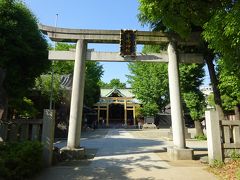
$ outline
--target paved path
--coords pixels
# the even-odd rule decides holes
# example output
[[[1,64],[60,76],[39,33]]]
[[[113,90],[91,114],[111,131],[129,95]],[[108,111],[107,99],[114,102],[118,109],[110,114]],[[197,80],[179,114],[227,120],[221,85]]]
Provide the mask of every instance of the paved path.
[[[85,160],[66,163],[46,169],[36,180],[76,180],[95,179],[104,180],[108,179],[119,180],[128,180],[137,179],[142,180],[146,179],[153,180],[198,180],[206,179],[211,180],[216,179],[216,177],[204,170],[204,166],[192,161],[168,162],[165,157],[164,149],[168,144],[168,142],[153,138],[152,139],[137,137],[135,132],[131,134],[131,131],[112,129],[104,136],[100,136],[95,138],[86,138],[81,141],[81,145],[86,147],[93,151],[97,150],[96,156],[91,160]],[[57,145],[62,146],[66,142],[62,142]]]

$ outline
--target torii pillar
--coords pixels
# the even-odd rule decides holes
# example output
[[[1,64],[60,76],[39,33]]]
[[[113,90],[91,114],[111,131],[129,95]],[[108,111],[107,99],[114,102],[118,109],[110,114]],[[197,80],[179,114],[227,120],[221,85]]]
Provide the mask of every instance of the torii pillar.
[[[73,82],[72,87],[71,104],[70,111],[69,128],[68,133],[67,146],[61,149],[61,153],[65,153],[69,157],[71,157],[75,159],[82,158],[84,155],[84,148],[80,147],[80,141],[81,131],[82,121],[83,101],[84,95],[85,73],[85,63],[87,48],[87,41],[81,39],[77,41],[74,67]]]
[[[180,88],[179,77],[179,65],[177,52],[176,47],[176,43],[174,42],[170,42],[168,46],[168,55],[169,59],[168,66],[169,88],[170,92],[171,117],[172,125],[173,138],[173,142],[174,146],[168,148],[168,152],[170,156],[171,159],[176,160],[183,160],[192,159],[193,157],[193,151],[192,149],[188,149],[186,148],[185,137],[185,123],[184,123],[182,107],[181,102]]]

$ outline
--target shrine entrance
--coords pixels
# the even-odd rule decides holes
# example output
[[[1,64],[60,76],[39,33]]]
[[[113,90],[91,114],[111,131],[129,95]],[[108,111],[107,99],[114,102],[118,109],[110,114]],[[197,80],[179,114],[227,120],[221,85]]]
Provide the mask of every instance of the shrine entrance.
[[[110,104],[109,107],[109,122],[110,120],[109,124],[118,124],[116,125],[124,124],[124,105],[122,104]]]
[[[101,124],[102,119],[106,119],[106,125],[109,127],[121,127],[129,125],[136,125],[136,118],[135,116],[136,112],[135,112],[137,107],[139,107],[139,103],[138,102],[133,94],[130,89],[122,89],[114,88],[112,89],[101,89],[101,96],[98,102],[94,105],[94,109],[96,110],[98,115],[97,118],[98,124]],[[102,113],[102,112],[104,111],[105,112],[104,117]]]
[[[67,145],[63,150],[69,152],[73,157],[79,151],[85,151],[80,146],[80,142],[82,119],[83,102],[85,78],[85,60],[115,62],[160,62],[168,64],[169,90],[170,94],[171,114],[173,137],[173,147],[168,149],[168,152],[177,159],[188,159],[192,158],[192,150],[186,149],[185,130],[181,102],[179,82],[179,63],[203,63],[203,58],[201,54],[193,54],[179,53],[177,49],[177,45],[186,46],[197,46],[199,42],[200,36],[199,34],[192,34],[192,36],[187,39],[181,39],[174,34],[170,33],[126,30],[94,30],[72,29],[60,28],[42,25],[40,23],[39,29],[53,41],[62,42],[76,43],[76,51],[49,51],[49,60],[75,60],[74,68],[71,103],[69,125]],[[161,44],[163,43],[167,44],[167,52],[163,52],[160,54],[136,54],[136,44]],[[87,48],[88,43],[105,43],[120,44],[120,52],[102,52],[88,51]],[[126,102],[125,100],[125,106],[124,119],[126,125],[128,112]],[[106,102],[104,108],[108,110],[112,103],[113,102]],[[107,113],[106,117],[108,120],[109,113]],[[101,106],[97,111],[101,111]],[[122,110],[119,106],[118,110]]]

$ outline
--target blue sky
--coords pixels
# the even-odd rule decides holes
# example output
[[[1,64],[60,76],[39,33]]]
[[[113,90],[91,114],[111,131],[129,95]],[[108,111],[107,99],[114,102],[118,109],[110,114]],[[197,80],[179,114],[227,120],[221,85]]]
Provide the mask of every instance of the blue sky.
[[[37,17],[40,23],[54,26],[56,14],[59,14],[58,19],[57,26],[60,27],[74,28],[85,29],[111,29],[116,30],[125,29],[148,30],[148,27],[142,27],[137,18],[138,10],[138,4],[137,0],[82,0],[84,1],[76,0],[23,0],[26,4],[32,11]],[[127,78],[126,79],[125,75],[130,73],[128,72],[127,63],[121,63],[114,62],[110,63],[102,63],[104,68],[104,72],[103,81],[108,82],[114,78],[119,78],[122,82],[126,82]],[[119,52],[119,45],[93,44],[89,44],[87,48],[93,48],[97,51],[108,51]],[[137,51],[141,51],[141,47],[139,46]]]
[[[137,18],[138,10],[138,0],[71,0],[23,0],[36,16],[41,24],[54,26],[56,17],[56,14],[59,14],[58,19],[57,26],[60,27],[72,28],[87,29],[109,29],[116,30],[125,29],[146,30],[146,31],[150,29],[147,27],[142,27]],[[119,78],[123,82],[127,82],[126,74],[129,74],[127,63],[111,62],[113,63],[101,63],[104,68],[104,74],[102,79],[104,82],[108,82],[114,78]],[[108,51],[119,52],[119,45],[93,44],[89,44],[87,48],[93,48],[97,51]],[[205,84],[209,84],[208,75],[205,81]],[[141,46],[138,46],[137,50],[141,52]]]

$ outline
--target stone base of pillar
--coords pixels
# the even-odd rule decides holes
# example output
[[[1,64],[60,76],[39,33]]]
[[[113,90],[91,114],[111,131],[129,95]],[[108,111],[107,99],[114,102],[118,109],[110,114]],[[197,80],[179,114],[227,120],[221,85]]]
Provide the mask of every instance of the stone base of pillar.
[[[82,147],[74,149],[71,149],[67,147],[64,147],[60,149],[60,152],[61,160],[65,161],[66,160],[77,160],[84,159],[86,155],[85,153],[85,149]]]
[[[167,152],[168,154],[170,159],[173,160],[192,160],[193,158],[193,149],[186,149],[174,147],[169,147],[167,148]]]

